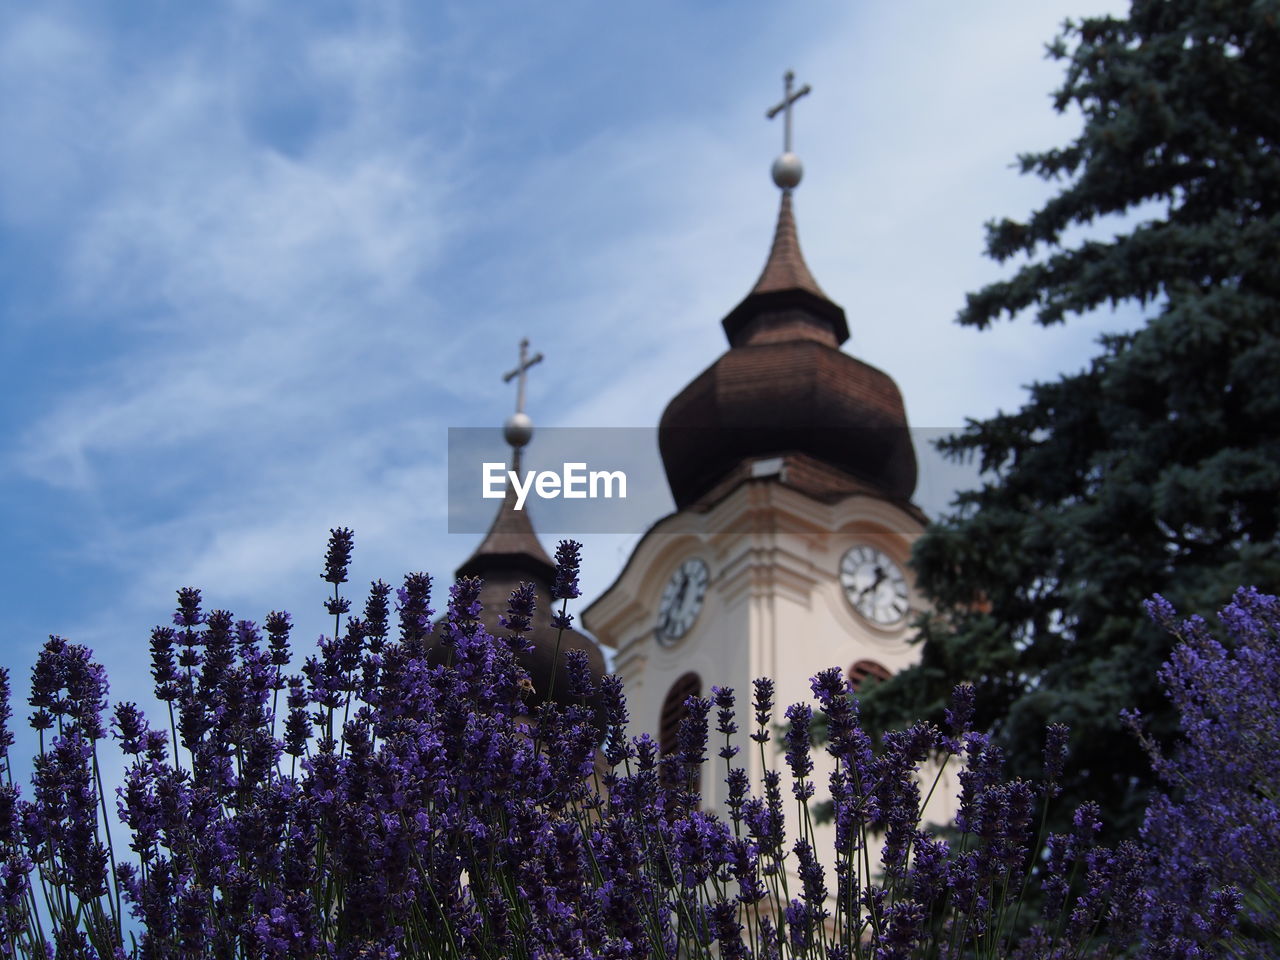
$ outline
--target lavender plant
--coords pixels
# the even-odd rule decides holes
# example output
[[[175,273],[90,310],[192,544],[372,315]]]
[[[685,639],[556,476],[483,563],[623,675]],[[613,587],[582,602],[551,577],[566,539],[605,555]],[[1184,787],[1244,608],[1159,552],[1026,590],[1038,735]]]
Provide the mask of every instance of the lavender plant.
[[[554,958],[879,958],[1208,956],[1231,925],[1233,894],[1215,890],[1203,903],[1152,900],[1150,851],[1131,843],[1113,851],[1096,846],[1096,811],[1082,807],[1070,836],[1037,837],[1065,750],[1065,730],[1050,730],[1044,783],[1003,780],[999,752],[970,725],[973,689],[959,686],[945,732],[925,723],[890,735],[876,749],[859,724],[857,703],[836,669],[815,676],[812,690],[829,723],[835,822],[834,875],[828,877],[808,808],[815,789],[806,703],[789,706],[783,763],[773,764],[774,689],[767,679],[754,685],[752,738],[767,771],[757,795],[737,759],[735,694],[725,687],[689,700],[675,751],[664,757],[647,733],[629,739],[622,684],[610,675],[597,688],[581,658],[565,656],[570,702],[525,706],[532,685],[516,654],[526,649],[535,593],[526,587],[513,592],[497,638],[480,623],[479,580],[454,584],[441,619],[433,620],[430,577],[411,573],[397,594],[398,636],[390,636],[390,587],[375,581],[360,619],[342,595],[352,548],[351,531],[334,530],[323,577],[334,589],[324,602],[336,625],[296,674],[289,671],[289,615],[272,612],[264,628],[203,607],[199,591],[182,589],[172,625],[152,631],[156,694],[169,712],[167,729],[152,727],[134,703],[107,704],[106,676],[85,648],[52,637],[35,665],[31,698],[40,745],[28,801],[8,777],[0,792],[0,953],[28,958]],[[963,765],[956,840],[921,829],[922,764],[936,754]],[[712,707],[729,796],[723,813],[702,809],[697,785],[707,762]],[[1136,946],[1155,905],[1185,936],[1176,955]],[[96,752],[108,737],[124,752],[128,768],[111,811]],[[556,599],[577,597],[577,546],[560,549]],[[800,810],[800,835],[786,836],[787,802]],[[1,723],[6,775],[11,737]],[[1,715],[9,719],[7,673]]]
[[[1137,713],[1127,715],[1147,748],[1153,769],[1166,788],[1148,807],[1141,834],[1158,851],[1164,868],[1153,877],[1152,890],[1162,904],[1185,905],[1204,898],[1206,887],[1231,882],[1244,889],[1245,916],[1240,935],[1222,955],[1271,959],[1280,953],[1280,599],[1243,587],[1218,614],[1225,640],[1219,642],[1204,619],[1195,616],[1180,620],[1170,602],[1158,596],[1147,604],[1148,614],[1180,641],[1158,676],[1179,715],[1184,739],[1167,755],[1144,733]],[[1188,933],[1178,924],[1196,915],[1175,909],[1157,921],[1174,941]]]

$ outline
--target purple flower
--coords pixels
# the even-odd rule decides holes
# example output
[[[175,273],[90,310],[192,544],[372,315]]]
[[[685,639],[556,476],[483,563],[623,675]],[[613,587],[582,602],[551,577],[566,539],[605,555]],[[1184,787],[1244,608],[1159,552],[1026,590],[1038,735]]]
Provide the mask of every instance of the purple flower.
[[[743,807],[749,791],[749,780],[745,770],[740,767],[731,767],[724,781],[728,787],[726,803],[731,819],[736,825],[741,822]]]
[[[627,708],[620,678],[607,675],[596,689],[584,654],[566,654],[567,688],[593,705],[545,703],[529,715],[520,696],[519,642],[491,637],[480,618],[479,580],[455,583],[440,631],[449,656],[427,658],[430,578],[412,573],[399,593],[400,637],[387,638],[389,586],[375,580],[362,618],[350,618],[343,636],[322,637],[299,676],[287,676],[289,617],[275,612],[264,620],[265,649],[254,625],[217,610],[201,614],[198,590],[182,592],[177,626],[152,633],[152,673],[176,710],[184,751],[181,766],[133,702],[116,704],[110,728],[128,760],[114,806],[125,833],[111,883],[93,749],[107,697],[106,677],[86,649],[52,637],[35,665],[31,700],[38,726],[56,732],[35,764],[30,803],[0,784],[0,941],[43,950],[24,923],[34,897],[47,906],[49,949],[67,956],[131,957],[115,933],[116,892],[135,919],[136,959],[195,955],[387,960],[421,954],[580,956],[634,960],[718,950],[722,957],[780,958],[785,952],[845,960],[855,953],[905,959],[938,946],[939,957],[981,952],[1014,958],[1135,949],[1137,958],[1212,956],[1249,898],[1220,882],[1218,850],[1269,870],[1274,807],[1229,794],[1231,783],[1271,774],[1273,740],[1274,604],[1244,593],[1222,619],[1234,642],[1217,645],[1203,620],[1175,625],[1184,641],[1167,667],[1176,699],[1187,697],[1187,747],[1156,760],[1165,772],[1192,776],[1176,803],[1214,804],[1199,816],[1219,824],[1209,854],[1172,798],[1156,798],[1148,829],[1171,828],[1168,846],[1097,846],[1097,807],[1080,806],[1073,834],[1049,837],[1039,858],[1035,830],[1049,787],[1004,778],[999,750],[968,727],[973,690],[955,691],[947,737],[929,723],[886,733],[877,749],[860,725],[857,705],[840,670],[821,671],[810,684],[826,720],[834,771],[826,785],[813,779],[810,704],[789,707],[783,746],[799,800],[829,789],[835,818],[834,913],[829,908],[827,860],[802,809],[798,840],[786,845],[782,778],[767,758],[758,796],[728,740],[738,733],[730,688],[687,699],[674,753],[661,759],[651,735],[626,738]],[[955,848],[921,826],[921,766],[939,749],[964,752]],[[711,707],[726,763],[726,817],[698,807]],[[523,585],[511,595],[503,626],[519,639],[531,626],[535,592]],[[754,683],[756,741],[768,742],[775,699],[771,680]],[[1066,731],[1048,730],[1045,770],[1050,783],[1060,774]],[[1030,871],[1044,894],[1044,910],[1020,898]],[[0,670],[0,739],[7,743],[6,675]],[[284,723],[275,714],[280,689],[287,689]],[[596,782],[598,748],[611,766]],[[345,579],[349,550],[330,571]]]
[[[1061,792],[1057,783],[1063,772],[1068,753],[1068,748],[1070,729],[1066,724],[1054,723],[1047,727],[1046,744],[1044,750],[1045,778],[1051,786],[1051,791],[1055,795]]]
[[[152,675],[154,679],[156,697],[162,701],[171,702],[178,697],[178,674],[173,649],[176,634],[171,627],[158,626],[152,631],[150,644],[152,663]]]
[[[44,646],[33,669],[30,704],[38,708],[32,719],[32,726],[39,730],[48,729],[57,721],[65,721],[75,725],[91,741],[105,737],[102,715],[107,705],[108,682],[104,668],[91,660],[91,653],[87,647],[70,643],[59,637],[51,636]]]
[[[321,575],[326,582],[336,585],[346,582],[348,569],[353,548],[354,534],[348,527],[331,528],[325,560],[324,571]]]
[[[717,902],[710,907],[710,923],[712,932],[719,946],[719,956],[727,960],[745,960],[751,955],[742,941],[742,925],[737,919],[737,906],[732,902]]]
[[[951,706],[944,711],[944,718],[949,730],[950,738],[947,742],[947,749],[954,754],[960,751],[959,743],[968,729],[974,715],[976,692],[972,683],[960,683],[953,688]]]
[[[827,891],[824,870],[808,840],[801,838],[796,841],[793,849],[797,859],[798,873],[802,883],[802,898],[809,909],[809,915],[818,922],[830,915],[826,908]]]
[[[766,916],[761,919],[761,949],[759,954],[760,960],[781,960],[781,948],[780,937],[775,924],[770,917]]]
[[[606,760],[612,767],[635,755],[634,749],[626,738],[626,729],[629,719],[622,681],[616,674],[607,674],[601,681],[601,704],[605,719],[606,733],[604,748]]]
[[[812,719],[812,707],[805,703],[796,703],[788,707],[785,712],[789,725],[783,737],[786,750],[786,761],[793,777],[793,792],[798,800],[805,801],[814,794],[814,784],[806,779],[814,768],[811,756],[810,730]]]
[[[25,906],[25,899],[30,889],[29,877],[33,867],[31,860],[23,855],[12,855],[0,862],[0,931],[6,935],[6,941],[18,932],[7,926],[10,917]]]
[[[686,699],[684,703],[686,713],[677,730],[677,747],[675,755],[676,762],[683,766],[689,779],[690,789],[694,789],[700,766],[706,759],[710,702],[707,698],[692,696]]]
[[[389,599],[391,586],[380,579],[371,583],[364,610],[364,618],[370,651],[376,654],[381,652],[382,645],[388,635]]]
[[[744,817],[750,836],[754,841],[761,856],[773,859],[773,863],[766,866],[766,872],[773,872],[782,858],[782,848],[785,838],[785,826],[779,772],[767,769],[764,773],[765,798],[749,797],[744,804]]]
[[[973,812],[978,801],[985,791],[994,787],[999,783],[1003,767],[1003,759],[1001,750],[992,744],[986,734],[970,732],[963,736],[963,743],[966,755],[966,765],[958,774],[961,787],[956,825],[962,831],[968,831],[973,828]]]
[[[591,673],[588,657],[586,651],[574,649],[564,652],[565,666],[567,686],[566,690],[570,698],[585,701],[592,699],[595,695],[595,685]]]
[[[811,678],[810,685],[811,689],[825,709],[827,705],[845,697],[852,692],[840,668],[833,667],[822,671]]]
[[[291,658],[289,640],[292,624],[291,616],[286,611],[273,611],[266,616],[264,626],[268,636],[268,649],[270,653],[270,661],[274,666],[283,667],[288,665]]]
[[[10,701],[11,692],[9,670],[0,667],[0,757],[14,744],[13,735],[9,727],[9,723],[12,718],[12,711]]]
[[[116,705],[113,724],[115,736],[120,741],[122,751],[127,755],[136,756],[145,750],[145,740],[148,729],[145,718],[133,702],[121,702]]]
[[[203,620],[200,609],[201,597],[201,590],[189,587],[178,589],[178,608],[173,617],[174,625],[189,629],[199,625]]]
[[[1092,801],[1087,801],[1079,806],[1073,815],[1074,836],[1082,843],[1091,844],[1101,830],[1103,825],[1100,816],[1100,809],[1097,803]]]
[[[19,795],[17,787],[7,784],[0,784],[0,851],[8,850],[19,841],[18,833],[20,822],[18,799]]]
[[[789,945],[793,953],[800,956],[809,955],[814,948],[814,932],[818,921],[809,905],[801,900],[792,898],[784,911]]]
[[[732,853],[730,848],[731,834],[727,826],[720,820],[705,812],[695,811],[674,826],[675,853],[681,881],[686,887],[697,887],[704,883],[724,865],[731,861]]]
[[[261,642],[261,635],[256,623],[251,620],[242,619],[235,622],[234,630],[236,639],[236,647],[241,656],[251,657]]]
[[[289,712],[285,724],[284,749],[287,754],[296,758],[302,756],[306,749],[306,745],[311,735],[311,723],[306,710],[310,699],[303,686],[303,677],[295,676],[290,678],[288,701]]]
[[[30,719],[30,724],[36,730],[41,731],[52,728],[57,718],[65,714],[67,703],[60,695],[64,684],[64,663],[63,652],[67,642],[61,638],[51,635],[43,647],[32,670],[31,691],[28,703],[37,709]]]
[[[201,694],[206,698],[206,703],[213,703],[209,698],[213,697],[236,659],[232,633],[233,615],[225,610],[213,610],[206,616],[203,640],[204,654],[200,679]]]
[[[1184,739],[1166,754],[1141,731],[1136,713],[1129,716],[1148,750],[1153,769],[1170,791],[1152,798],[1141,833],[1160,859],[1152,891],[1165,903],[1193,912],[1199,924],[1166,920],[1164,926],[1193,943],[1202,943],[1210,928],[1218,929],[1230,894],[1219,894],[1217,920],[1200,915],[1214,888],[1237,883],[1256,894],[1246,898],[1246,918],[1253,931],[1280,930],[1280,907],[1264,891],[1280,889],[1280,820],[1274,791],[1280,782],[1280,598],[1242,587],[1219,613],[1223,642],[1200,617],[1179,620],[1173,605],[1158,595],[1146,604],[1149,615],[1179,641],[1158,675],[1178,714]],[[1277,942],[1249,944],[1256,953],[1274,952]]]
[[[579,583],[579,574],[581,543],[573,540],[561,540],[557,546],[555,556],[555,576],[551,594],[553,600],[564,600],[575,599],[580,596]]]
[[[815,675],[811,685],[825,715],[827,724],[828,752],[843,763],[845,767],[861,770],[869,764],[871,753],[871,742],[858,723],[858,705],[842,672],[837,668],[832,668]]]
[[[408,573],[404,579],[404,585],[397,592],[401,640],[409,646],[411,652],[418,656],[421,652],[421,642],[430,632],[431,617],[434,613],[430,606],[432,579],[427,573]]]
[[[33,803],[24,805],[24,824],[33,861],[42,867],[55,865],[56,882],[64,885],[84,903],[95,900],[107,892],[107,852],[98,837],[97,798],[91,771],[92,746],[77,727],[67,735],[54,738],[51,751],[36,758],[33,776]]]
[[[889,905],[884,911],[882,921],[884,932],[878,942],[879,949],[876,956],[885,960],[910,960],[914,955],[915,948],[924,941],[927,932],[926,925],[927,915],[924,905],[914,900],[903,900]]]
[[[735,702],[733,688],[712,686],[712,700],[717,709],[717,732],[727,737],[737,732],[737,727],[735,721]]]
[[[738,730],[735,720],[734,693],[732,688],[712,686],[712,700],[717,709],[717,732],[725,736],[725,743],[720,749],[718,754],[720,758],[729,761],[739,753],[739,748],[729,742],[729,738]]]
[[[532,581],[520,583],[516,590],[511,593],[506,614],[499,617],[499,622],[502,627],[510,632],[508,643],[512,649],[524,652],[531,652],[535,647],[525,636],[531,628],[536,606],[536,586]]]
[[[761,744],[767,743],[770,738],[769,727],[772,720],[774,689],[773,681],[768,678],[758,678],[753,681],[754,691],[754,707],[757,732],[751,734],[751,739]]]

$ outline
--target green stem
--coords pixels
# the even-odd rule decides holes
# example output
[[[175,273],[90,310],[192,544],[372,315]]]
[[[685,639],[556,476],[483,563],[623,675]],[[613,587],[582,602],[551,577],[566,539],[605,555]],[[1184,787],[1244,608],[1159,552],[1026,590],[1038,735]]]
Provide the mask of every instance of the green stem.
[[[118,942],[122,943],[120,891],[108,810],[102,778],[96,750],[96,740],[91,740],[92,766],[102,810],[104,830],[106,836],[112,881],[112,890],[108,894],[108,903],[112,906],[114,924]],[[111,895],[114,891],[114,901]]]

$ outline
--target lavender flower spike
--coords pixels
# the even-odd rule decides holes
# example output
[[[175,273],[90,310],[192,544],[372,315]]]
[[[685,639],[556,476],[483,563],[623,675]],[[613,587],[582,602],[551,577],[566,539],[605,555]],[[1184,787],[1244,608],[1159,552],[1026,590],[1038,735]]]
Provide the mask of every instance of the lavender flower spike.
[[[581,543],[573,540],[561,540],[557,546],[555,558],[556,574],[552,589],[552,600],[576,599],[581,595],[579,587],[579,574]]]
[[[325,560],[325,570],[321,575],[324,580],[335,585],[346,582],[348,569],[353,548],[354,534],[349,528],[339,527],[330,530],[330,538]]]

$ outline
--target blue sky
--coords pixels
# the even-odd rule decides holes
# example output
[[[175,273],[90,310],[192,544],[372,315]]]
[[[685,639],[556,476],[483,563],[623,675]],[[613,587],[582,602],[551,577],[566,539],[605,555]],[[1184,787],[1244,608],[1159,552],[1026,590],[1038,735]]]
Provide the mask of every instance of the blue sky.
[[[167,619],[178,586],[200,586],[209,603],[257,620],[276,607],[294,612],[303,644],[325,627],[319,570],[329,527],[355,528],[354,586],[421,568],[447,579],[477,538],[445,533],[445,431],[501,423],[514,399],[500,380],[524,335],[548,358],[530,376],[529,411],[542,426],[654,426],[668,399],[725,349],[718,321],[752,286],[768,249],[778,196],[767,175],[782,131],[764,119],[788,66],[815,91],[797,106],[795,144],[807,167],[795,204],[806,258],[817,279],[850,316],[849,351],[895,376],[916,427],[949,427],[1020,404],[1024,384],[1082,366],[1098,333],[1123,319],[1102,315],[1047,332],[1024,320],[981,334],[951,322],[966,293],[1005,271],[981,257],[984,220],[1028,212],[1049,190],[1011,167],[1017,153],[1065,142],[1080,123],[1049,108],[1062,69],[1042,53],[1064,17],[1120,7],[1104,0],[834,2],[276,3],[247,1],[209,4],[60,2],[0,5],[0,346],[4,367],[0,469],[6,626],[0,663],[13,669],[20,692],[38,646],[50,631],[95,647],[125,699],[144,695],[148,629]],[[611,582],[635,537],[595,537],[587,544],[587,599]],[[946,479],[925,477],[925,506],[945,501]]]

